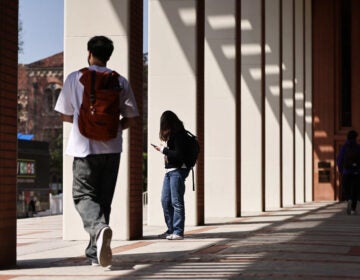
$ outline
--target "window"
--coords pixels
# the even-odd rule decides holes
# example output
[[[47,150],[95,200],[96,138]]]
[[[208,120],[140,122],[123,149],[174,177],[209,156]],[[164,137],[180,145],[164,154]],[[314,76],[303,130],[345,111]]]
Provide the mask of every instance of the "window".
[[[50,83],[45,89],[44,96],[45,94],[45,105],[44,103],[45,111],[48,113],[53,113],[55,105],[61,90],[61,86],[55,83]]]

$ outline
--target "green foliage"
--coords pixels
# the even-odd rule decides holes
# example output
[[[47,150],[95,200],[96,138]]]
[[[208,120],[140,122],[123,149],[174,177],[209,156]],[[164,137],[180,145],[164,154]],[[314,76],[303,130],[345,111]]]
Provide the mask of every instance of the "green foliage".
[[[18,26],[18,51],[19,53],[23,53],[23,46],[24,44],[22,38],[23,36],[23,32],[22,23],[19,19]]]
[[[49,142],[50,163],[50,176],[53,178],[50,178],[50,182],[54,181],[54,178],[56,181],[60,181],[62,177],[63,152],[63,136],[62,129],[60,129],[59,132],[54,140]]]

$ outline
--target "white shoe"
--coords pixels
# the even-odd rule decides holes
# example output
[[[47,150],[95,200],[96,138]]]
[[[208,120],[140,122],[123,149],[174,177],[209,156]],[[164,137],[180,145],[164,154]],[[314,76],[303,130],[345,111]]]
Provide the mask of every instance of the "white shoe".
[[[176,234],[172,234],[168,236],[167,239],[170,240],[182,240],[185,238],[183,236]]]
[[[101,265],[97,262],[99,261],[95,261],[95,260],[91,262],[91,266],[97,267],[95,266],[99,266]]]
[[[98,263],[103,267],[107,267],[111,265],[112,257],[112,253],[110,245],[112,236],[112,231],[109,227],[105,227],[103,228],[102,228],[98,236],[97,241],[97,251]]]

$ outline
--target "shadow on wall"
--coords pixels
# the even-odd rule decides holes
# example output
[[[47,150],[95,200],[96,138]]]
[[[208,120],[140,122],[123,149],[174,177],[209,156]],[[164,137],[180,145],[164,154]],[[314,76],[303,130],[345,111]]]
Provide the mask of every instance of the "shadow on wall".
[[[242,41],[241,50],[242,70],[243,80],[251,93],[260,113],[261,109],[261,97],[259,93],[259,86],[261,79],[261,10],[260,1],[246,0],[242,2],[250,1],[252,4],[246,4],[251,8],[247,14],[243,9],[241,24],[241,28],[242,32],[241,37]],[[184,54],[187,58],[193,72],[196,73],[196,61],[192,56],[192,51],[186,51],[190,46],[186,43],[195,39],[189,37],[187,30],[189,26],[193,27],[196,23],[196,13],[192,1],[177,1],[173,3],[170,1],[160,1],[161,5],[166,16],[171,25]],[[284,101],[283,114],[291,127],[293,124],[294,88],[293,80],[294,76],[293,63],[292,25],[284,25],[284,33],[283,38],[288,39],[283,50],[283,63],[282,67],[283,83],[283,103]],[[210,10],[205,21],[205,27],[209,32],[210,36],[216,38],[217,33],[224,37],[224,32],[234,33],[235,23],[234,13],[232,9],[229,9],[229,5],[217,5],[216,9]],[[223,75],[228,81],[228,86],[232,91],[235,99],[235,92],[232,80],[229,80],[229,71],[236,71],[232,68],[235,58],[235,46],[232,38],[230,43],[223,40],[208,40],[207,42],[221,70]],[[280,84],[278,78],[280,70],[279,64],[277,60],[278,52],[277,42],[272,41],[271,38],[265,43],[265,52],[268,59],[268,63],[265,67],[265,75],[269,77],[266,92],[270,104],[277,106],[279,100],[278,96],[279,92],[273,89]],[[303,112],[299,111],[303,108],[302,102],[297,102],[298,113],[298,117],[303,119]],[[286,1],[284,1],[284,11],[290,13],[292,6],[290,5],[286,6]],[[311,110],[307,110],[305,114],[311,116]],[[302,95],[304,90],[300,87],[301,91],[298,96]],[[298,84],[303,83],[299,79]],[[278,121],[280,116],[276,114]],[[220,23],[216,27],[216,22]],[[274,2],[274,6],[278,5]],[[225,23],[221,19],[225,19]]]

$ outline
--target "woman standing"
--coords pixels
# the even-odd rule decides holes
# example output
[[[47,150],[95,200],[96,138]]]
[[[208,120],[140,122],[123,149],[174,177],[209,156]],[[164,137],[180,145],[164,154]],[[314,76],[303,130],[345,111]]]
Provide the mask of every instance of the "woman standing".
[[[162,191],[161,200],[165,220],[167,227],[167,231],[158,237],[166,238],[169,240],[182,240],[184,237],[185,211],[184,199],[185,187],[185,180],[189,173],[189,168],[184,164],[186,147],[186,131],[182,122],[173,111],[165,111],[162,115],[160,121],[160,128],[159,137],[161,141],[166,142],[167,146],[159,146],[153,145],[155,149],[163,153],[165,161],[165,174]]]

